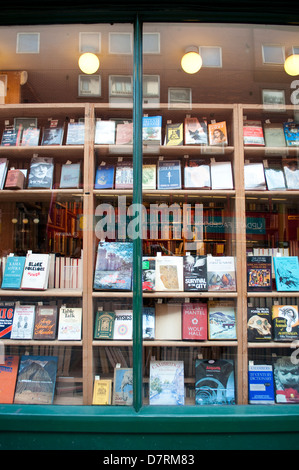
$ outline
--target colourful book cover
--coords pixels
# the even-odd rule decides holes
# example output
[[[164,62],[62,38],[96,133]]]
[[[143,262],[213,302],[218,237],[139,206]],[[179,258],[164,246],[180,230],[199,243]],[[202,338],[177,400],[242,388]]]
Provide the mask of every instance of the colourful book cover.
[[[143,257],[142,262],[142,287],[143,291],[155,291],[156,266],[156,258],[154,257]]]
[[[212,301],[208,301],[208,340],[237,340],[236,310],[234,301],[214,300]]]
[[[189,302],[183,304],[182,309],[182,340],[193,340],[195,341],[200,340],[207,340],[207,303],[193,303]]]
[[[164,160],[158,162],[158,189],[181,189],[181,164],[179,160],[171,161]]]
[[[270,309],[267,307],[251,307],[249,306],[247,310],[247,330],[248,342],[268,341],[272,340],[272,322]]]
[[[132,276],[133,254],[133,242],[99,242],[98,246],[97,255],[94,278],[94,289],[103,290],[132,290]]]
[[[96,170],[95,183],[94,188],[97,189],[112,189],[114,185],[114,177],[115,169],[114,165],[108,165],[104,164],[106,165],[99,165]]]
[[[236,291],[236,283],[235,262],[234,257],[228,256],[207,256],[207,269],[208,287],[208,291],[222,291],[231,292]]]
[[[247,256],[247,292],[272,292],[272,256],[264,256]]]
[[[292,147],[297,146],[299,145],[299,124],[294,122],[285,122],[284,124],[283,122],[283,126],[285,137],[286,143],[288,147]]]
[[[162,116],[144,116],[142,122],[142,136],[144,145],[161,145],[162,137]]]
[[[281,404],[290,404],[299,403],[299,397],[298,366],[297,361],[293,361],[291,357],[285,356],[275,357],[273,360],[274,373],[275,393],[275,399],[276,403]]]
[[[5,355],[4,360],[0,365],[0,404],[12,404],[14,401],[14,397],[17,377],[19,364],[19,356],[13,355]]]
[[[114,370],[113,395],[113,405],[118,405],[131,406],[133,403],[133,368],[122,368],[116,367]]]
[[[6,262],[4,274],[1,287],[3,289],[20,289],[26,258],[25,256],[8,256]]]
[[[183,124],[184,123],[168,123],[166,126],[166,146],[179,146],[183,145],[184,141]]]
[[[222,122],[218,122],[209,124],[208,125],[209,145],[228,145],[227,127],[226,122],[227,121],[220,121]]]
[[[257,364],[249,363],[248,374],[248,380],[249,402],[251,404],[275,404],[275,392],[274,385],[273,366],[269,364]]]
[[[207,276],[207,257],[203,255],[202,256],[198,255],[193,256],[190,254],[183,257],[184,273],[184,291],[208,291]]]
[[[34,330],[33,339],[44,340],[53,340],[56,338],[57,316],[57,306],[43,305],[38,305],[36,308]]]
[[[150,366],[149,401],[150,405],[184,405],[185,400],[184,395],[184,361],[151,361]]]
[[[294,341],[299,339],[299,326],[298,305],[278,305],[274,304],[272,307],[272,315],[273,333],[273,337],[274,341]]]
[[[12,327],[14,314],[14,310],[15,306],[14,302],[4,301],[5,302],[0,302],[0,340],[3,339],[9,339],[11,336]]]
[[[243,125],[243,137],[244,145],[252,145],[265,146],[264,135],[263,131],[262,122],[259,120],[244,120]]]
[[[94,339],[113,339],[114,325],[115,316],[115,312],[111,311],[106,311],[98,310],[96,313],[95,319],[94,334]]]
[[[281,257],[275,256],[273,258],[275,275],[275,279],[277,291],[299,291],[299,265],[297,256],[293,256]]]
[[[217,360],[197,359],[195,363],[195,405],[235,405],[235,387],[234,360],[229,360],[219,359]]]
[[[207,122],[204,118],[200,120],[195,117],[186,117],[184,121],[184,133],[185,145],[208,145],[208,131]]]

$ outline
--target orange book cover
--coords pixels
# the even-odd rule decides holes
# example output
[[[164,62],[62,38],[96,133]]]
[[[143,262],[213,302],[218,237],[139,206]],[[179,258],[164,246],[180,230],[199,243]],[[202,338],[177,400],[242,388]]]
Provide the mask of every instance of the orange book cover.
[[[18,369],[19,361],[19,356],[13,355],[7,355],[4,359],[4,363],[0,363],[0,404],[13,404]]]
[[[210,145],[228,145],[227,129],[226,125],[226,121],[221,121],[223,122],[220,122],[208,124],[209,144]]]

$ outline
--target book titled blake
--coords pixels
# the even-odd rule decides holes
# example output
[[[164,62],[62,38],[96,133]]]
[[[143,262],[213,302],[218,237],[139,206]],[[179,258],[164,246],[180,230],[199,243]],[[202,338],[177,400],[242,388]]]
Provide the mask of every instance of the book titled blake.
[[[28,252],[26,258],[21,286],[21,289],[30,289],[43,290],[47,289],[49,273],[50,259],[50,254],[45,254]]]
[[[179,160],[170,161],[164,160],[158,162],[158,189],[181,189],[181,165]]]
[[[299,269],[298,256],[277,257],[273,257],[275,275],[275,279],[277,291],[299,291]]]
[[[26,257],[24,256],[8,256],[6,262],[4,274],[1,287],[3,289],[21,289],[21,284]]]

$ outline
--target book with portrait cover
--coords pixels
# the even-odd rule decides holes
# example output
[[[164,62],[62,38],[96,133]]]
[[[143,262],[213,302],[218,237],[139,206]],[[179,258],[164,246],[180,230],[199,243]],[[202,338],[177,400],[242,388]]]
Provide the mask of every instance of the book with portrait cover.
[[[12,327],[14,314],[14,310],[15,306],[14,302],[8,301],[4,301],[0,302],[0,340],[3,339],[9,339],[11,336]]]
[[[64,133],[64,123],[56,119],[49,119],[49,121],[48,125],[44,127],[43,132],[41,143],[42,146],[63,145],[62,144]]]
[[[272,364],[254,364],[253,361],[250,361],[248,369],[248,380],[249,402],[251,404],[275,404],[275,394],[274,383],[273,368]]]
[[[5,268],[1,288],[4,289],[20,289],[22,280],[23,274],[26,258],[25,256],[13,256],[9,255],[6,260]]]
[[[286,356],[279,357],[274,357],[273,360],[274,375],[275,391],[275,399],[276,403],[283,404],[290,404],[299,403],[299,383],[298,379],[299,375],[299,366],[297,361],[292,360],[292,357]]]
[[[43,253],[36,253],[28,252],[26,256],[23,275],[21,285],[21,289],[45,290],[48,286],[49,271],[50,265],[50,255]]]
[[[22,305],[16,304],[15,309],[12,328],[11,333],[11,339],[33,339],[34,324],[35,318],[35,305]]]
[[[207,164],[205,160],[191,160],[187,159],[186,164],[184,168],[184,187],[187,189],[197,188],[198,189],[211,189],[211,181],[210,168],[209,164]]]
[[[169,123],[167,124],[166,125],[166,133],[165,138],[166,142],[166,146],[178,146],[183,145],[184,141],[184,134],[183,123]]]
[[[58,340],[81,340],[82,322],[82,307],[75,307],[61,306],[59,311],[58,332],[57,336]]]
[[[207,340],[207,303],[185,302],[182,307],[182,340]]]
[[[110,164],[106,165],[107,164],[102,164],[97,167],[96,172],[94,189],[112,189],[114,186],[114,180],[115,166]]]
[[[18,371],[19,365],[19,356],[15,355],[4,355],[4,361],[5,362],[1,361],[0,368],[0,404],[12,404],[14,399],[15,390]]]
[[[158,189],[181,189],[181,162],[178,160],[165,160],[161,161],[161,159],[158,163]]]
[[[197,359],[195,363],[195,405],[235,405],[235,386],[234,361],[227,359],[219,359],[215,360],[211,359]]]
[[[209,145],[213,146],[224,145],[228,145],[228,141],[227,128],[226,121],[220,121],[222,122],[217,122],[208,124]]]
[[[272,333],[272,326],[271,313],[269,307],[256,307],[248,306],[247,311],[247,330],[248,342],[270,341],[273,338]]]
[[[185,401],[184,396],[184,361],[150,361],[149,401],[150,405],[174,405],[179,406],[184,405]]]
[[[115,405],[131,406],[133,403],[133,368],[127,368],[115,367],[114,371],[113,392],[113,400],[112,404]]]
[[[247,256],[247,292],[272,292],[272,257],[267,255],[260,255],[258,256]]]
[[[265,146],[264,135],[262,123],[260,120],[246,120],[246,118],[243,122],[243,139],[244,145],[250,145]]]
[[[236,309],[234,301],[216,300],[209,300],[208,303],[208,336],[209,340],[237,340]]]
[[[207,256],[207,268],[208,290],[212,292],[215,291],[231,292],[236,291],[236,280],[235,265],[235,261],[234,257],[230,256],[220,256],[216,257],[212,256]]]
[[[52,404],[54,399],[58,359],[56,356],[35,356],[26,355],[21,356],[16,387],[14,399],[14,403],[19,404]]]
[[[194,255],[188,254],[183,257],[184,273],[184,291],[208,291],[207,276],[207,257],[204,255]]]
[[[208,145],[208,133],[207,122],[205,118],[199,119],[195,117],[186,117],[184,121],[184,137],[185,145]]]
[[[275,275],[275,279],[277,291],[299,291],[299,265],[297,256],[288,256],[284,257],[276,256],[273,259]]]
[[[94,280],[94,289],[99,290],[132,290],[132,277],[133,255],[133,242],[99,242],[98,246],[95,269]]]
[[[273,337],[274,341],[294,341],[299,339],[299,326],[298,305],[281,305],[273,304],[272,307],[272,315],[273,333]]]
[[[53,340],[56,338],[57,316],[57,305],[37,305],[36,307],[34,328],[33,339],[44,340]]]
[[[30,189],[36,188],[43,189],[52,189],[54,168],[53,158],[49,157],[39,157],[35,156],[31,159],[28,178],[28,183],[27,187]]]

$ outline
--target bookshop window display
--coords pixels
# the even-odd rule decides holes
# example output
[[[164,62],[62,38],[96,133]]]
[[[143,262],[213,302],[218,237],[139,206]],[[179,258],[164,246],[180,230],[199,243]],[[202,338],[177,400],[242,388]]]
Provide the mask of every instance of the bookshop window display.
[[[143,25],[142,81],[134,73],[134,45],[139,47],[131,24],[16,27],[1,27],[0,38],[7,48],[0,75],[1,117],[0,193],[1,305],[0,331],[4,365],[0,372],[0,402],[134,406],[134,386],[141,391],[142,405],[217,405],[299,403],[297,361],[299,277],[298,256],[299,127],[297,71],[288,70],[288,61],[298,57],[297,28],[243,25],[148,23]],[[88,72],[77,59],[88,52],[98,59],[94,69]],[[197,68],[188,71],[181,59],[192,52],[197,57]],[[137,106],[141,108],[139,141],[133,120]],[[142,351],[136,366],[134,348],[137,342]],[[137,205],[136,188],[142,191]],[[134,275],[140,266],[139,283]],[[142,90],[139,103],[136,90]]]

